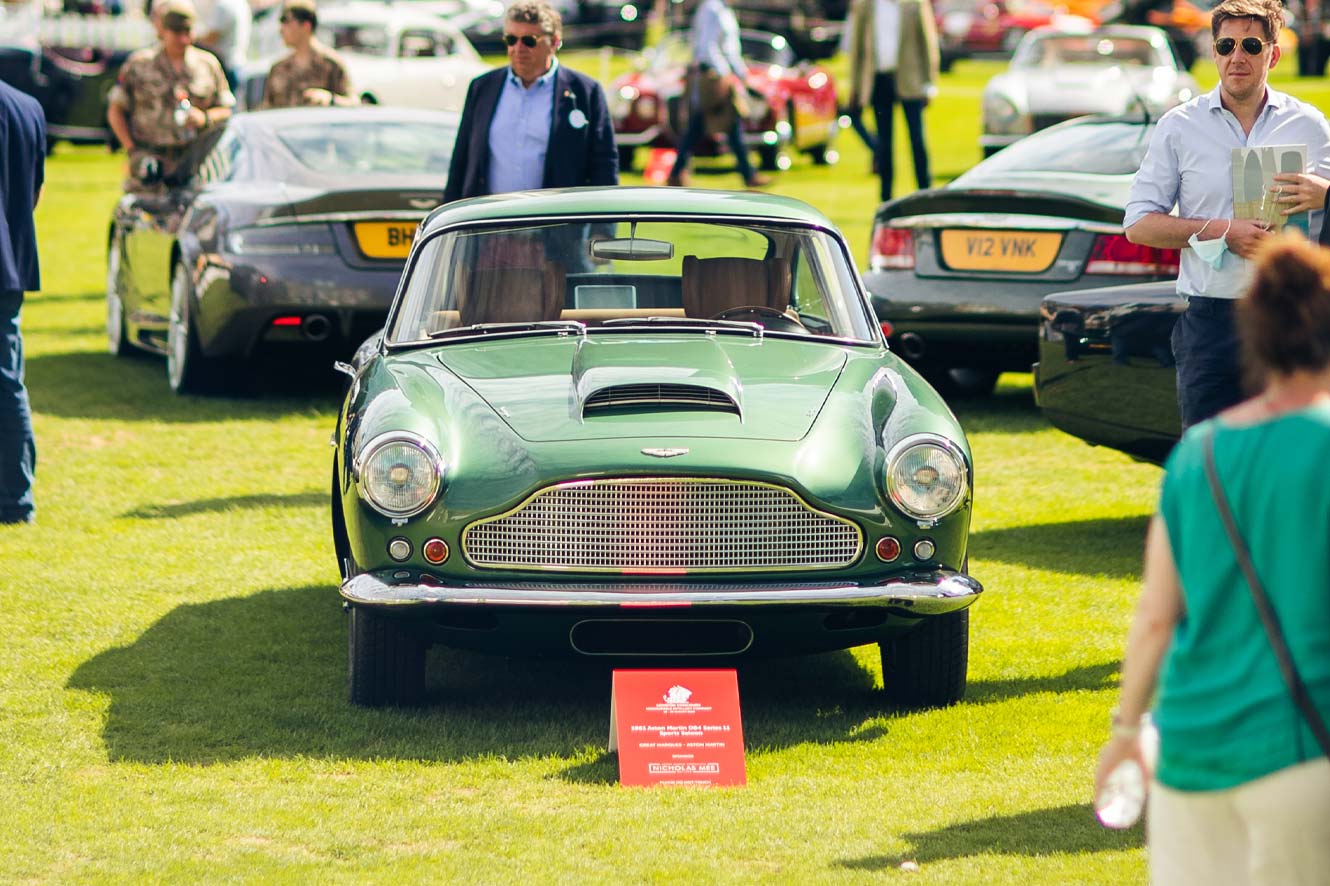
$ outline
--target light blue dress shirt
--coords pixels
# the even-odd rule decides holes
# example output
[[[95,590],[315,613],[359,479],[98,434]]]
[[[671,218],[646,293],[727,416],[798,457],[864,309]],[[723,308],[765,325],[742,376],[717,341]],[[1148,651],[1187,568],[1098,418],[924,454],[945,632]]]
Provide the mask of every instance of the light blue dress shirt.
[[[1129,227],[1149,213],[1171,213],[1176,205],[1178,217],[1228,219],[1233,217],[1232,149],[1267,145],[1307,145],[1307,171],[1330,178],[1330,125],[1319,108],[1267,87],[1266,102],[1248,136],[1234,115],[1222,107],[1219,87],[1169,111],[1159,120],[1141,167],[1133,181],[1125,211],[1124,226]],[[1177,289],[1178,294],[1237,299],[1246,288],[1250,273],[1249,262],[1226,250],[1219,267],[1214,269],[1188,248],[1182,250]],[[1322,211],[1310,213],[1311,237],[1314,241],[1322,223]],[[1205,233],[1207,237],[1223,230],[1221,222],[1215,221]]]
[[[494,194],[541,188],[544,180],[544,168],[551,130],[554,107],[554,80],[559,64],[555,58],[549,71],[527,88],[509,67],[491,122],[488,135],[490,155],[488,180],[490,192]]]
[[[695,61],[707,65],[722,75],[735,74],[741,78],[747,78],[748,70],[742,57],[738,23],[734,13],[723,0],[704,0],[695,13],[691,29],[691,44]]]

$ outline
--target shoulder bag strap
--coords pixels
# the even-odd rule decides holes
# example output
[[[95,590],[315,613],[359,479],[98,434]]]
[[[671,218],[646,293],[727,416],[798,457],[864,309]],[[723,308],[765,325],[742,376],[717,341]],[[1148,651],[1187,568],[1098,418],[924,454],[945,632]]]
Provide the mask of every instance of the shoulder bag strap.
[[[1206,438],[1204,449],[1206,475],[1221,519],[1240,568],[1245,577],[1255,603],[1259,616],[1275,654],[1281,673],[1295,704],[1310,726],[1324,754],[1330,757],[1330,732],[1312,703],[1306,688],[1294,664],[1275,613],[1265,590],[1254,569],[1249,551],[1238,530],[1215,467],[1214,444],[1214,430]]]

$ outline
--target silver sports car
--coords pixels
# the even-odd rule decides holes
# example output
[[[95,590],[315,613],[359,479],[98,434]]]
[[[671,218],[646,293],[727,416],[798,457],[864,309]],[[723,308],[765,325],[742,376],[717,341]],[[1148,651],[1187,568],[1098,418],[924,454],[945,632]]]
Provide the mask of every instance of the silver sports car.
[[[1029,134],[1068,119],[1088,114],[1139,115],[1156,118],[1168,109],[1199,94],[1197,82],[1180,65],[1164,32],[1158,28],[1122,25],[1075,33],[1050,27],[1033,30],[1020,43],[1007,71],[990,79],[983,92],[981,144],[985,157]]]

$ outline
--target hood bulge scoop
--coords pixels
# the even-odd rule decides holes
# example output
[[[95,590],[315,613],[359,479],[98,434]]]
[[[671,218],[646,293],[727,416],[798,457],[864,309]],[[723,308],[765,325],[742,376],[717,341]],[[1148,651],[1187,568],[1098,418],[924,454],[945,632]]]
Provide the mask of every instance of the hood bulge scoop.
[[[677,436],[796,440],[805,436],[846,362],[841,349],[821,343],[728,336],[698,335],[642,338],[618,335],[571,340],[546,338],[444,350],[438,360],[471,385],[520,436],[531,441],[589,440],[608,437]]]

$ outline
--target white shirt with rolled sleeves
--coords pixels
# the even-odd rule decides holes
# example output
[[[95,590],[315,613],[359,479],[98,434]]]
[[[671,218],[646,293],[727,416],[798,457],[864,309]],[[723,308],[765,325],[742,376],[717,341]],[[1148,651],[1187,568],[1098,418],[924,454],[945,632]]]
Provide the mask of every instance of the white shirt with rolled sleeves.
[[[1176,205],[1178,217],[1228,219],[1233,216],[1232,149],[1267,145],[1306,144],[1308,171],[1330,179],[1330,124],[1320,109],[1267,86],[1266,102],[1250,132],[1245,134],[1235,115],[1223,108],[1218,87],[1168,111],[1158,122],[1145,157],[1132,183],[1123,223],[1127,229],[1149,213],[1171,213]],[[1177,289],[1178,294],[1236,299],[1247,286],[1250,262],[1226,251],[1218,268],[1211,268],[1188,248],[1182,250]],[[1311,236],[1314,241],[1323,221],[1321,211],[1310,213]]]

